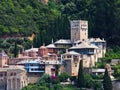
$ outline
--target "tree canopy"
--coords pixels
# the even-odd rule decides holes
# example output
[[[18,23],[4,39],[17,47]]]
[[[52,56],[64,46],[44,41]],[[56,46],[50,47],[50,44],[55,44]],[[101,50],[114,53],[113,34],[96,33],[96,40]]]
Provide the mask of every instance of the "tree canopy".
[[[112,90],[113,88],[112,89],[112,84],[110,76],[108,71],[106,67],[105,72],[103,82],[103,86],[104,90]]]
[[[33,33],[37,34],[33,43],[35,47],[37,47],[43,43],[43,42],[47,44],[51,42],[52,37],[54,41],[58,39],[63,38],[67,39],[70,38],[70,20],[79,20],[81,19],[90,21],[89,22],[89,37],[96,37],[105,38],[105,40],[107,40],[109,46],[114,45],[120,45],[120,42],[118,42],[120,39],[120,31],[119,33],[120,27],[120,15],[119,17],[120,9],[120,0],[49,0],[48,4],[44,4],[39,1],[41,0],[1,0],[0,3],[0,36],[7,35],[14,36],[19,34],[23,36],[27,36]]]
[[[86,83],[85,81],[83,68],[83,60],[80,60],[79,67],[78,76],[77,87],[82,88],[84,88]]]

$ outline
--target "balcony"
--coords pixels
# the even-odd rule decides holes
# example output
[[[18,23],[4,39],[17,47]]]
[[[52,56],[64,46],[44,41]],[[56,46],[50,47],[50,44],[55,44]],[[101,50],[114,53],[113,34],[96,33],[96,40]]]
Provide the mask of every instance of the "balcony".
[[[80,54],[90,54],[91,55],[95,53],[93,52],[80,52]]]
[[[43,73],[46,71],[44,70],[33,70],[29,69],[28,73],[29,72],[33,73],[36,72],[41,73],[39,72]]]
[[[26,70],[28,68],[39,68],[41,66],[25,66]]]

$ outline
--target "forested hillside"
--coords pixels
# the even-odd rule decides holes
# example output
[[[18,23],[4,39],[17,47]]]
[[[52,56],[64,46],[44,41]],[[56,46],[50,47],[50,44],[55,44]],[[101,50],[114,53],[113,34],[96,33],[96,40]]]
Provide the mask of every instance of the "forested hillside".
[[[36,47],[38,47],[44,43],[46,44],[50,43],[53,38],[54,41],[61,38],[70,38],[70,25],[69,21],[75,19],[81,19],[88,20],[89,22],[89,37],[96,37],[105,38],[107,41],[109,46],[112,45],[120,45],[120,41],[119,43],[120,37],[120,0],[49,0],[48,4],[45,4],[41,3],[41,0],[0,0],[0,37],[1,37],[5,35],[12,36],[16,35],[27,36],[35,32],[36,36],[34,39],[33,44]]]
[[[1,30],[0,35],[9,34],[7,35],[15,34],[19,34],[28,35],[34,32],[35,33],[39,32],[39,30],[43,30],[46,29],[46,25],[47,26],[49,22],[53,21],[60,13],[57,9],[56,5],[52,4],[52,2],[51,2],[47,5],[43,4],[38,0],[0,0],[0,32]]]

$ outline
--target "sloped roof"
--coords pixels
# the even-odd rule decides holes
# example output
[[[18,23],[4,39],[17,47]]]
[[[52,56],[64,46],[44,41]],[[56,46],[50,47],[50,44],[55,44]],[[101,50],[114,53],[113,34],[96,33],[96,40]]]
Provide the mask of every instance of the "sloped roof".
[[[86,42],[82,42],[81,44],[71,47],[70,49],[76,49],[89,48],[94,48],[92,49],[97,48],[95,45],[90,44]]]
[[[92,44],[90,44],[91,46],[97,49],[99,48],[95,45],[93,44]]]
[[[33,51],[38,52],[38,48],[32,48],[24,51],[28,52]]]
[[[31,60],[25,63],[39,63],[39,59],[37,60]]]
[[[67,39],[61,39],[57,41],[56,40],[55,44],[72,44],[71,40]]]
[[[14,65],[9,65],[8,67],[2,68],[1,67],[0,72],[6,72],[10,70],[20,70],[18,71],[22,70],[20,71],[26,71],[24,68],[24,66]]]
[[[6,53],[2,50],[1,52],[0,50],[0,57],[3,56],[4,56],[8,57]]]
[[[105,42],[105,40],[101,40],[100,38],[96,38],[94,42]]]
[[[45,47],[49,48],[55,48],[57,47],[53,44],[50,44]]]
[[[80,55],[80,54],[74,51],[70,51],[64,54],[75,55]]]
[[[82,40],[78,40],[73,43],[77,43],[84,42]]]
[[[17,63],[17,64],[21,64],[32,63],[39,63],[39,59],[34,59],[36,60],[30,59],[32,60],[23,60]]]
[[[104,39],[96,38],[91,38],[87,40],[90,42],[105,42],[105,40]]]

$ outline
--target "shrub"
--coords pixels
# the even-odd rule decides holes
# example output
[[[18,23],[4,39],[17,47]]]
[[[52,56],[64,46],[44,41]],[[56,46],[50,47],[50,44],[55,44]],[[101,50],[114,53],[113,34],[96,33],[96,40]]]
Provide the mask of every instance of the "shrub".
[[[93,88],[95,89],[93,90],[103,90],[102,87],[102,86],[101,82],[95,81],[94,81],[93,85],[94,84]]]
[[[84,75],[86,83],[86,88],[91,88],[93,85],[93,80],[91,76],[89,74],[85,73]]]
[[[93,79],[103,79],[103,75],[101,74],[99,75],[91,75]]]
[[[62,82],[66,82],[67,80],[67,79],[71,77],[68,73],[61,73],[58,77],[61,83]]]

